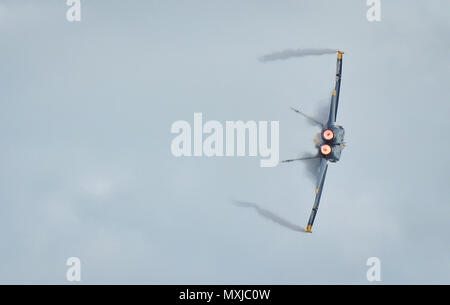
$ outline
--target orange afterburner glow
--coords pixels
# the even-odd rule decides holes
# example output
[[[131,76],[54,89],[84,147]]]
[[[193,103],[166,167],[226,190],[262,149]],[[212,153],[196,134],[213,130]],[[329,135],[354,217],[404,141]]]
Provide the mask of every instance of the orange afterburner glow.
[[[320,147],[320,150],[323,156],[324,154],[325,156],[330,154],[332,150],[330,146],[331,145],[325,144]]]
[[[332,130],[328,129],[324,131],[323,131],[322,135],[324,140],[327,140],[328,141],[333,139],[334,137],[334,132]]]

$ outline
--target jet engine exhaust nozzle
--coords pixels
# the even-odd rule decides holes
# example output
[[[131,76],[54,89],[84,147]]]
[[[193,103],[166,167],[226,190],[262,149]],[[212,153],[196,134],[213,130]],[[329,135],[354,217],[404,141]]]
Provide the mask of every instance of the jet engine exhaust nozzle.
[[[320,147],[320,152],[325,156],[329,155],[332,151],[332,149],[330,145],[326,144],[325,144]]]

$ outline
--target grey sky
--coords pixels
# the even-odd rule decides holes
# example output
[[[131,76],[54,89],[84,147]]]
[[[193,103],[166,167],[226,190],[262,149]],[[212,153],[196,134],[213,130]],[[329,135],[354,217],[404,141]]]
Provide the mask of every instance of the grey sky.
[[[158,283],[241,284],[366,283],[366,259],[374,255],[381,259],[382,283],[450,283],[450,208],[448,174],[450,169],[449,142],[445,137],[450,128],[448,94],[450,63],[450,3],[446,1],[382,1],[382,23],[368,23],[366,1],[110,1],[82,1],[82,22],[67,23],[65,1],[0,1],[1,108],[0,115],[0,201],[0,283],[65,283],[66,258],[77,255],[82,261],[82,283]],[[339,163],[329,167],[322,201],[312,234],[299,233],[263,218],[253,209],[234,205],[232,199],[253,202],[293,224],[305,226],[313,203],[314,187],[302,163],[261,169],[258,158],[174,158],[170,151],[170,125],[177,120],[193,121],[193,112],[202,112],[205,120],[280,120],[280,158],[288,158],[312,151],[315,129],[288,108],[294,105],[313,115],[329,97],[334,81],[335,55],[328,55],[262,63],[257,58],[270,52],[301,48],[338,48],[344,50],[342,90],[338,120],[346,129],[347,146]]]

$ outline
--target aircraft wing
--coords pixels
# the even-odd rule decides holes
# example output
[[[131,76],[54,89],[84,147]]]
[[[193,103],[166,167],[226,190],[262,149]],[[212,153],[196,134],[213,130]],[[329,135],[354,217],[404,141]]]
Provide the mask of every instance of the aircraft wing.
[[[336,74],[336,80],[335,89],[332,94],[330,108],[329,115],[328,126],[334,124],[336,121],[337,117],[337,113],[339,101],[340,89],[341,81],[342,67],[343,53],[342,51],[338,51],[337,57]]]
[[[306,230],[306,232],[307,232],[311,233],[312,231],[311,230],[317,213],[323,188],[325,179],[328,166],[328,162],[325,158],[321,158],[321,162],[317,179],[317,183],[315,192],[316,194],[315,200],[311,213]]]

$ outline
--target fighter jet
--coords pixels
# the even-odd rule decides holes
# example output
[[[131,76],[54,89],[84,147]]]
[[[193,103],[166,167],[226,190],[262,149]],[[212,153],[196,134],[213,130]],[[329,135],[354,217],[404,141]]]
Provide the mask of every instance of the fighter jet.
[[[315,119],[305,114],[299,110],[293,108],[291,109],[302,115],[316,124],[320,126],[322,130],[320,136],[316,138],[316,146],[318,150],[318,154],[315,156],[292,159],[281,161],[284,163],[303,160],[320,158],[320,166],[318,170],[317,181],[315,192],[315,199],[311,214],[305,231],[312,234],[312,228],[318,209],[323,189],[328,166],[328,162],[335,162],[339,161],[343,149],[345,145],[344,138],[345,131],[343,127],[336,124],[338,106],[341,82],[342,68],[343,52],[338,50],[337,55],[336,77],[335,88],[332,93],[328,120],[326,123],[322,123]]]

